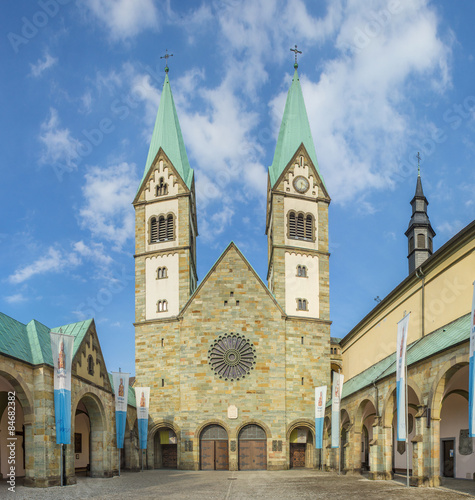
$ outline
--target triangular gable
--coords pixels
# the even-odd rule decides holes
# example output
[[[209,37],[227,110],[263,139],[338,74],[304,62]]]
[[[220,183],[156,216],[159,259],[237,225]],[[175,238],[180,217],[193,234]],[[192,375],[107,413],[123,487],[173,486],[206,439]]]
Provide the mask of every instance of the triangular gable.
[[[278,187],[279,185],[286,176],[289,170],[298,161],[298,157],[302,155],[308,160],[308,164],[309,168],[313,173],[317,180],[317,182],[322,190],[325,198],[327,198],[330,202],[330,197],[326,188],[323,178],[320,173],[318,169],[313,163],[312,159],[307,150],[303,142],[302,142],[295,152],[294,154],[272,186],[274,188]]]
[[[185,183],[170,159],[162,148],[160,147],[153,162],[145,173],[133,202],[133,204],[139,203],[142,194],[150,185],[152,178],[153,172],[158,169],[158,164],[162,158],[163,162],[167,165],[165,166],[170,169],[175,177],[178,183],[182,186],[185,191],[192,189],[194,182],[194,173],[192,170],[191,177],[190,186],[188,187],[186,183]]]
[[[64,325],[50,330],[56,332],[62,331],[65,334],[74,336],[73,359],[73,374],[87,381],[112,392],[112,390],[107,373],[107,369],[101,349],[93,318],[85,321]],[[92,375],[88,373],[88,359],[89,355],[93,356],[94,364],[94,370]]]
[[[201,291],[217,268],[231,250],[235,250],[238,255],[242,260],[249,270],[254,276],[265,292],[276,306],[282,315],[285,316],[285,312],[279,304],[273,294],[269,290],[252,266],[245,257],[234,242],[230,242],[230,243],[217,260],[185,305],[177,317],[182,317],[194,299]]]

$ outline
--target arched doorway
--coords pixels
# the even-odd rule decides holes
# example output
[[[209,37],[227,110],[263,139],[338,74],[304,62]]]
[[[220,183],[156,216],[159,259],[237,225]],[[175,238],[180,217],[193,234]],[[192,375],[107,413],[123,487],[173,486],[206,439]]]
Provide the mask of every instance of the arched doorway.
[[[267,470],[267,439],[265,430],[261,427],[255,424],[250,424],[243,427],[239,433],[238,439],[239,445],[239,470]]]
[[[10,466],[8,462],[10,455],[7,445],[13,442],[6,439],[9,437],[15,437],[15,446],[14,450],[15,464],[15,477],[24,477],[26,472],[26,466],[25,459],[26,455],[25,442],[25,432],[23,406],[19,400],[16,390],[8,380],[0,375],[0,472],[3,478],[7,479],[7,473],[10,472]],[[10,430],[14,423],[14,431]]]
[[[203,429],[200,435],[200,466],[201,470],[229,470],[228,440],[228,435],[226,430],[220,425],[209,425]]]
[[[359,457],[355,455],[355,468],[363,471],[367,471],[371,470],[370,459],[370,448],[369,444],[373,438],[373,426],[376,415],[376,410],[373,401],[366,399],[360,403],[357,411],[355,421],[355,440],[360,440],[360,443],[355,442],[355,450],[358,450],[358,445],[361,446]]]
[[[104,411],[102,404],[98,397],[91,393],[87,393],[81,397],[75,408],[74,429],[74,440],[72,444],[74,452],[74,467],[78,474],[84,474],[93,477],[103,477],[106,475],[105,458],[107,451],[107,440],[105,424]]]
[[[350,425],[350,421],[348,413],[346,410],[341,410],[340,416],[341,420],[340,439],[340,466],[341,470],[348,468],[347,460],[348,458],[348,454],[347,450],[348,446],[348,430]]]
[[[469,427],[468,420],[468,395],[469,365],[464,365],[452,374],[446,385],[442,400],[440,415],[440,475],[444,477],[451,477],[463,479],[473,479],[473,466],[475,458],[475,451],[473,447],[473,439],[469,438],[468,431]]]
[[[290,468],[298,468],[313,467],[314,460],[314,456],[313,452],[314,448],[313,435],[310,429],[304,426],[300,426],[292,430],[289,439],[289,449],[290,453],[289,458],[289,464]]]
[[[154,468],[160,468],[177,469],[177,464],[178,460],[177,453],[177,437],[175,431],[168,427],[163,427],[156,430],[154,437]]]

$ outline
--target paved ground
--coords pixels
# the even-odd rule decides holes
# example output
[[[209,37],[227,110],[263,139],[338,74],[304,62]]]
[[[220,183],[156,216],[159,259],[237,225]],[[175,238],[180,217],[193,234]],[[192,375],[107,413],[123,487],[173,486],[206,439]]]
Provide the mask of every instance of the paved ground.
[[[407,488],[396,481],[371,481],[360,476],[339,476],[334,473],[326,473],[310,470],[301,470],[270,472],[265,471],[253,472],[224,472],[151,470],[142,472],[125,472],[119,477],[108,479],[78,478],[78,484],[62,488],[58,487],[43,489],[17,487],[15,494],[7,490],[5,481],[0,482],[0,498],[20,500],[60,500],[94,498],[112,500],[126,499],[209,500],[249,500],[320,499],[339,500],[343,499],[360,500],[403,500],[408,499],[445,500],[467,499],[467,493],[461,493],[439,488]],[[471,481],[463,482],[475,495],[475,489]]]

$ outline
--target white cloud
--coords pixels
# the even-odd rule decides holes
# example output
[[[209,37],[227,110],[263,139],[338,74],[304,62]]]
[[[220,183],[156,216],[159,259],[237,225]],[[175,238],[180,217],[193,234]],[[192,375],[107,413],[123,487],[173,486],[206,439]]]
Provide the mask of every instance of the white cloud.
[[[108,254],[107,254],[103,244],[99,243],[91,242],[88,247],[82,240],[73,244],[73,248],[80,256],[91,260],[101,266],[106,267],[110,265],[113,261],[112,257]]]
[[[112,40],[125,40],[135,36],[144,31],[150,29],[158,30],[159,24],[159,16],[153,0],[88,0],[84,3],[90,10],[94,17],[98,19],[100,23],[106,27]]]
[[[438,17],[425,1],[399,1],[397,11],[385,18],[382,13],[388,4],[378,0],[367,3],[347,1],[336,38],[337,56],[325,63],[318,81],[314,82],[305,76],[305,64],[300,74],[302,87],[322,173],[333,199],[342,202],[350,200],[358,194],[376,189],[391,188],[396,180],[402,152],[411,137],[416,141],[430,134],[431,125],[413,127],[414,120],[408,109],[411,96],[411,82],[415,79],[423,79],[439,93],[450,84],[448,71],[450,48],[442,42],[438,33]],[[286,91],[270,102],[276,124],[280,124]],[[362,33],[367,37],[357,38]]]
[[[52,247],[50,247],[46,253],[33,262],[17,270],[14,274],[10,275],[8,279],[11,283],[18,284],[23,282],[37,275],[52,272],[59,272],[65,269],[72,268],[78,266],[81,261],[75,253],[64,252],[59,249]]]
[[[86,181],[82,190],[85,200],[85,205],[80,209],[79,220],[82,228],[89,229],[95,238],[114,243],[113,249],[120,250],[126,241],[134,237],[134,212],[130,201],[134,199],[139,181],[136,172],[135,165],[124,162],[117,165],[113,165],[106,168],[92,167],[85,176]]]
[[[454,220],[452,221],[447,221],[436,226],[436,232],[440,234],[441,236],[444,235],[449,238],[450,238],[460,231],[465,225],[459,220]]]
[[[10,296],[6,296],[5,299],[6,302],[10,304],[16,304],[25,302],[27,299],[22,293],[18,293]]]
[[[57,63],[58,59],[53,57],[48,53],[45,54],[45,58],[43,61],[40,57],[36,64],[30,64],[31,71],[30,74],[35,77],[39,77],[45,70],[51,67]]]
[[[41,125],[41,130],[39,138],[44,147],[40,157],[40,163],[45,164],[56,165],[61,164],[65,166],[70,170],[76,167],[76,161],[79,157],[78,151],[79,141],[72,137],[69,129],[60,127],[59,122],[58,114],[56,109],[50,107],[50,116]]]

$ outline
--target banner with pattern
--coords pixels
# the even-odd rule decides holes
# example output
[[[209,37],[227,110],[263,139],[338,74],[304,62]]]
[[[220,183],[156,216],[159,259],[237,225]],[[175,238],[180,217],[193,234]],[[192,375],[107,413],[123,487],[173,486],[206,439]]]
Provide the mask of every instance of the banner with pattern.
[[[397,370],[396,375],[397,417],[397,441],[406,441],[406,422],[408,409],[406,407],[406,362],[407,336],[410,313],[408,313],[402,320],[398,322],[397,335],[397,357],[396,363]]]
[[[344,375],[333,371],[332,403],[332,410],[331,433],[331,448],[339,448],[340,440],[340,407],[341,393],[344,379]]]
[[[112,372],[113,381],[115,396],[116,434],[117,449],[122,449],[124,446],[124,438],[126,421],[128,397],[129,379],[129,373],[119,372]]]
[[[56,444],[71,444],[71,369],[73,354],[74,336],[67,335],[51,331],[50,334],[52,354],[54,366],[54,405],[56,428]]]
[[[139,435],[139,439],[140,449],[147,449],[148,424],[149,403],[150,395],[150,387],[135,387],[136,400],[137,414]]]
[[[323,449],[323,430],[325,411],[326,398],[327,390],[327,386],[315,387],[315,445],[316,449]]]

